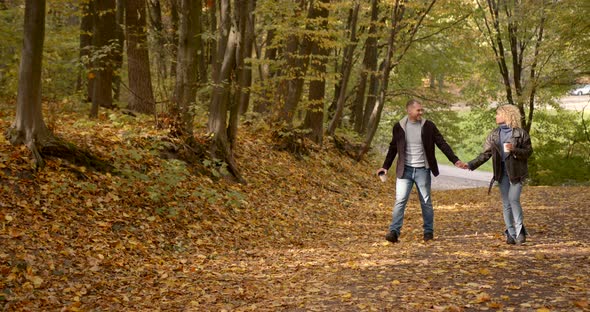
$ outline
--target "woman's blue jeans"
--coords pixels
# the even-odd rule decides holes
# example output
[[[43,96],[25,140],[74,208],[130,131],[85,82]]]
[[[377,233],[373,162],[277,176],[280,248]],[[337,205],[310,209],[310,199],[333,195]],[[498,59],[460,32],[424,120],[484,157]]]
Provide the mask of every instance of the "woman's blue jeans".
[[[396,183],[396,199],[392,215],[392,222],[389,227],[389,231],[395,231],[399,236],[403,223],[404,213],[413,185],[416,184],[422,212],[423,226],[424,233],[433,233],[434,213],[431,198],[431,170],[427,168],[416,168],[405,166],[402,178],[397,178]]]
[[[507,231],[508,234],[515,238],[522,232],[526,236],[526,230],[524,230],[523,221],[523,212],[520,200],[521,191],[523,186],[521,182],[515,183],[510,182],[507,172],[503,169],[503,176],[499,184],[503,205],[503,215]]]

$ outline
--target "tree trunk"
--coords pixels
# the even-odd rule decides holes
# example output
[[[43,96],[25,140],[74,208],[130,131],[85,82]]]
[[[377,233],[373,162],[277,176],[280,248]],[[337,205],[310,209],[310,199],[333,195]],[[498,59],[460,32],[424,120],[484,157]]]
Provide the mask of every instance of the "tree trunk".
[[[239,14],[240,44],[239,50],[237,70],[238,72],[238,82],[239,84],[236,98],[236,102],[239,108],[239,113],[243,114],[249,110],[250,90],[252,79],[252,65],[245,65],[245,59],[251,58],[252,56],[253,43],[255,39],[254,26],[255,28],[255,19],[254,12],[256,4],[256,0],[246,0],[244,5],[247,9],[244,10],[240,9]]]
[[[262,97],[254,106],[253,111],[259,113],[265,113],[269,111],[269,108],[273,102],[273,95],[275,88],[273,88],[270,79],[274,77],[277,71],[273,69],[277,54],[277,48],[273,46],[273,41],[275,37],[275,29],[271,29],[267,32],[266,41],[267,48],[265,50],[264,61],[259,67],[260,77],[260,81],[262,85],[263,93]]]
[[[93,82],[92,106],[90,113],[90,117],[98,117],[98,106],[109,108],[113,107],[112,85],[113,77],[113,53],[108,53],[93,63],[95,81]],[[101,50],[110,51],[109,47],[111,43],[110,41],[114,39],[116,23],[115,13],[116,11],[116,4],[115,0],[95,0],[94,3],[96,10],[94,17],[94,28],[93,45],[95,50]]]
[[[44,162],[41,156],[41,148],[53,138],[52,134],[48,129],[43,119],[41,99],[41,77],[45,24],[45,14],[46,0],[26,0],[25,3],[23,46],[19,71],[19,77],[17,99],[16,117],[14,122],[6,134],[9,141],[14,145],[25,144],[31,151],[34,157],[36,168],[43,167]]]
[[[130,91],[128,103],[128,108],[141,113],[150,114],[155,114],[155,102],[152,85],[150,67],[147,37],[146,6],[145,0],[126,0],[126,19],[127,43],[128,71],[129,87]]]
[[[342,67],[342,73],[339,85],[340,87],[336,107],[336,111],[333,118],[329,124],[327,131],[329,135],[334,135],[336,128],[339,124],[343,114],[346,96],[350,75],[352,69],[354,52],[357,43],[356,32],[356,27],[360,3],[357,2],[352,9],[350,25],[349,32],[350,30],[350,44],[346,46],[343,56]]]
[[[79,54],[80,58],[80,64],[84,69],[80,70],[76,87],[76,90],[81,90],[84,84],[83,81],[86,81],[86,99],[88,102],[92,101],[91,97],[93,88],[93,83],[94,79],[89,79],[89,74],[91,66],[90,61],[92,42],[93,20],[94,10],[91,6],[93,2],[89,1],[80,3],[81,8],[80,37],[80,50]]]
[[[367,81],[369,74],[371,78],[375,76],[374,74],[377,69],[377,57],[378,53],[377,48],[377,38],[374,36],[377,31],[378,7],[378,0],[371,0],[371,20],[366,41],[365,42],[365,51],[363,59],[363,63],[355,98],[353,111],[354,119],[354,128],[357,133],[362,134],[365,129],[364,117],[365,97]]]
[[[178,0],[169,0],[171,21],[171,29],[168,35],[172,62],[171,60],[170,75],[174,77],[178,71],[177,66],[179,43],[179,19],[180,21],[178,6]]]
[[[309,55],[311,43],[308,37],[302,41],[295,34],[288,36],[285,49],[286,67],[289,73],[284,81],[280,82],[281,87],[279,91],[281,95],[285,93],[284,103],[279,113],[279,121],[285,123],[288,128],[292,126],[295,113],[298,105],[301,99],[304,83],[304,77],[307,71],[308,63],[304,57]],[[301,0],[300,8],[305,7],[305,2]],[[313,12],[311,9],[308,14]]]
[[[231,144],[228,134],[230,128],[228,128],[227,115],[228,109],[230,108],[231,94],[230,88],[232,83],[231,78],[233,73],[235,72],[238,35],[237,22],[235,15],[231,14],[230,0],[221,0],[220,5],[220,22],[221,28],[218,34],[218,41],[217,53],[214,64],[218,65],[214,70],[214,88],[209,113],[208,130],[213,135],[213,139],[211,147],[211,153],[213,157],[224,160],[227,163],[229,172],[233,174],[240,183],[246,183],[238,169],[234,158]],[[237,107],[234,107],[235,111],[233,114],[237,114]],[[237,116],[234,120],[229,122],[237,122]]]
[[[310,15],[314,21],[312,23],[319,26],[318,32],[313,41],[311,51],[311,67],[314,73],[317,77],[310,82],[308,99],[310,103],[304,122],[304,129],[311,129],[311,133],[307,136],[314,142],[321,145],[323,142],[323,130],[325,99],[325,88],[326,82],[323,76],[326,70],[327,57],[328,57],[330,50],[323,45],[324,39],[320,34],[327,31],[329,12],[325,6],[330,0],[322,0],[316,5],[312,4]],[[319,23],[315,21],[319,19]]]
[[[115,27],[116,31],[115,34],[117,45],[114,50],[113,57],[114,66],[113,71],[113,81],[112,85],[113,93],[113,98],[118,101],[120,99],[121,83],[121,73],[123,62],[123,49],[125,42],[125,33],[123,28],[125,23],[125,2],[128,0],[116,0],[116,23]]]
[[[180,131],[189,141],[193,141],[193,115],[190,108],[194,105],[196,96],[197,66],[196,52],[197,50],[196,42],[195,24],[201,22],[197,18],[197,12],[200,8],[200,1],[186,0],[181,0],[180,7],[180,14],[179,37],[177,61],[176,85],[174,95],[174,99],[175,105],[173,111],[174,117],[178,119],[181,125]]]
[[[156,46],[155,50],[157,63],[158,73],[157,77],[160,79],[164,79],[168,77],[167,70],[166,61],[164,28],[162,20],[162,11],[161,7],[160,0],[148,0],[150,24],[154,38],[155,38]]]

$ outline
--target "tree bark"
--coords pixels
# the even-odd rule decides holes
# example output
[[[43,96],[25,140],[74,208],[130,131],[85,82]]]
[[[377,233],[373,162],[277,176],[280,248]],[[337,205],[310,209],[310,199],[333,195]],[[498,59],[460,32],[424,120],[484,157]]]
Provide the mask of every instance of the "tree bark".
[[[39,168],[43,167],[44,162],[41,154],[41,147],[49,142],[53,137],[43,120],[41,98],[41,76],[45,26],[45,14],[46,0],[26,0],[25,3],[23,46],[19,71],[19,77],[17,99],[16,118],[10,129],[6,133],[8,140],[14,145],[18,145],[23,144],[27,146],[34,156],[35,166]]]
[[[157,63],[158,73],[158,78],[163,79],[167,78],[166,53],[165,43],[164,28],[162,20],[162,10],[160,0],[148,0],[150,24],[154,38],[155,38],[156,46],[155,50]]]
[[[114,108],[112,90],[113,72],[113,53],[105,51],[111,51],[110,47],[110,41],[114,39],[116,23],[115,13],[116,11],[116,4],[115,0],[93,0],[96,10],[94,17],[94,27],[93,46],[95,50],[104,50],[106,55],[97,60],[93,64],[94,74],[94,78],[92,98],[92,105],[89,117],[94,118],[98,116],[98,110],[99,106],[107,108]]]
[[[328,18],[329,12],[325,5],[329,3],[329,0],[322,0],[316,4],[312,4],[310,15],[314,20],[319,20],[319,22],[312,21],[313,24],[319,24],[318,33],[311,44],[312,47],[310,52],[312,60],[310,66],[317,77],[310,82],[308,99],[310,103],[304,122],[304,129],[310,129],[311,131],[307,136],[314,142],[321,145],[323,142],[323,130],[325,99],[325,90],[326,82],[323,73],[325,73],[327,60],[330,50],[324,46],[321,33],[327,32]]]
[[[146,4],[145,0],[126,0],[126,15],[125,22],[127,34],[127,39],[128,75],[130,92],[128,102],[128,108],[141,113],[150,114],[155,114],[155,101],[152,87],[148,47],[146,27],[147,27],[146,14]]]
[[[343,113],[350,75],[352,69],[354,52],[357,43],[356,32],[356,27],[360,3],[356,2],[352,10],[350,26],[350,44],[347,45],[343,54],[342,69],[339,92],[336,106],[336,110],[333,118],[330,122],[327,131],[329,135],[334,135],[335,131],[341,120]]]
[[[175,77],[177,70],[177,66],[179,43],[179,23],[180,19],[178,7],[179,0],[169,0],[171,21],[171,29],[168,36],[169,40],[170,49],[171,55],[170,75]]]
[[[285,57],[287,62],[286,66],[288,73],[284,81],[280,81],[280,94],[285,94],[284,103],[279,113],[278,120],[285,123],[289,128],[292,127],[295,112],[301,99],[304,83],[304,77],[307,71],[308,63],[304,57],[309,55],[311,42],[307,40],[300,41],[297,35],[293,34],[288,36],[285,51]],[[300,8],[305,8],[305,2],[301,0]],[[309,10],[309,14],[313,10]]]
[[[114,50],[113,57],[113,80],[112,84],[113,94],[113,98],[118,101],[120,99],[121,85],[121,73],[123,62],[123,49],[125,42],[125,32],[123,28],[125,23],[125,2],[128,0],[116,0],[116,15],[115,36],[117,44]]]
[[[218,40],[217,53],[214,64],[216,64],[214,71],[214,88],[209,113],[208,129],[212,136],[211,153],[213,157],[224,160],[228,166],[228,170],[241,184],[246,182],[241,175],[239,171],[233,155],[233,151],[228,133],[230,128],[228,127],[227,114],[229,107],[230,109],[231,93],[230,88],[232,83],[231,79],[232,73],[235,73],[238,33],[236,16],[231,14],[230,0],[221,0],[220,5],[220,24],[221,28],[218,34]],[[234,114],[237,114],[237,107],[234,107],[235,111]],[[237,118],[232,121],[237,123]]]
[[[93,88],[93,79],[89,79],[89,74],[91,67],[89,58],[91,54],[92,41],[93,21],[94,10],[91,6],[93,2],[89,1],[80,3],[81,12],[80,29],[80,51],[79,55],[80,59],[80,65],[83,66],[84,70],[80,70],[76,87],[76,90],[81,90],[84,84],[83,81],[86,81],[86,100],[90,102],[92,101],[91,97]]]
[[[255,28],[255,19],[254,12],[256,4],[256,0],[246,0],[242,5],[247,9],[239,9],[239,16],[240,42],[237,68],[238,74],[237,80],[239,84],[236,98],[236,102],[239,108],[239,113],[243,114],[249,110],[250,90],[252,79],[252,66],[245,63],[247,59],[252,57],[253,43],[255,39],[254,26]]]
[[[179,36],[177,62],[176,85],[174,95],[174,99],[175,105],[173,111],[173,115],[178,119],[181,126],[180,132],[187,137],[189,141],[193,141],[193,115],[190,108],[194,105],[196,95],[197,67],[196,50],[197,52],[196,41],[195,24],[200,22],[196,11],[200,9],[199,5],[200,1],[185,0],[181,0],[180,7],[180,13]]]
[[[358,86],[354,103],[353,113],[354,117],[354,128],[357,133],[363,134],[365,127],[365,99],[367,80],[370,76],[371,80],[374,77],[377,70],[377,58],[378,54],[377,47],[377,39],[375,35],[377,31],[378,7],[378,0],[371,0],[371,19],[367,38],[365,42],[365,51],[363,59],[363,63]],[[374,94],[372,91],[368,94]],[[367,97],[367,102],[370,100]],[[374,101],[374,96],[372,98]]]
[[[262,84],[263,94],[261,100],[256,103],[253,110],[258,113],[265,113],[269,111],[269,108],[273,102],[273,90],[276,89],[272,87],[271,78],[275,77],[277,71],[273,67],[277,57],[277,48],[273,46],[273,41],[275,37],[275,29],[271,29],[267,32],[266,41],[267,48],[266,46],[264,57],[265,62],[259,66],[260,78],[260,83]],[[258,47],[257,51],[261,49]],[[260,50],[258,54],[261,54]]]

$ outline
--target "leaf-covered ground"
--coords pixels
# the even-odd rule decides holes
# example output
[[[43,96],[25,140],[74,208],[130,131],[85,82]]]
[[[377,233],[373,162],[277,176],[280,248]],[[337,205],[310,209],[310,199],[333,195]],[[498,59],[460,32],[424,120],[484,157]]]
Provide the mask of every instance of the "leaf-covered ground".
[[[344,311],[589,311],[590,259],[590,187],[526,187],[522,197],[529,240],[522,246],[505,245],[498,189],[488,196],[485,189],[434,192],[436,240],[422,243],[420,207],[414,193],[409,204],[400,243],[394,245],[383,240],[393,204],[394,180],[382,184],[373,174],[381,160],[356,163],[333,151],[329,140],[324,148],[312,147],[312,153],[300,159],[274,149],[265,126],[253,124],[241,128],[237,158],[248,184],[242,185],[191,174],[181,161],[161,159],[159,150],[173,144],[163,139],[166,131],[155,129],[153,119],[106,113],[93,122],[79,113],[67,112],[50,116],[55,133],[111,162],[120,174],[104,174],[52,158],[43,172],[36,173],[30,170],[30,153],[23,147],[13,147],[0,137],[0,310],[18,311]],[[3,107],[0,113],[0,128],[7,129],[15,112]]]

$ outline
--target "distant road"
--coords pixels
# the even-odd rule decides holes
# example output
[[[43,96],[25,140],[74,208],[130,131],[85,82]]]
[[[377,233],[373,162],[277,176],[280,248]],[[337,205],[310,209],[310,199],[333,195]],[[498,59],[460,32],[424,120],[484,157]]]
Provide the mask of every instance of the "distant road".
[[[585,108],[585,111],[590,111],[590,95],[583,95],[581,96],[566,96],[560,99],[560,106],[563,108],[570,110],[581,111]]]
[[[493,175],[491,172],[479,171],[472,171],[460,169],[453,166],[445,165],[439,165],[440,175],[432,178],[432,189],[437,190],[463,189],[468,188],[487,187]]]

